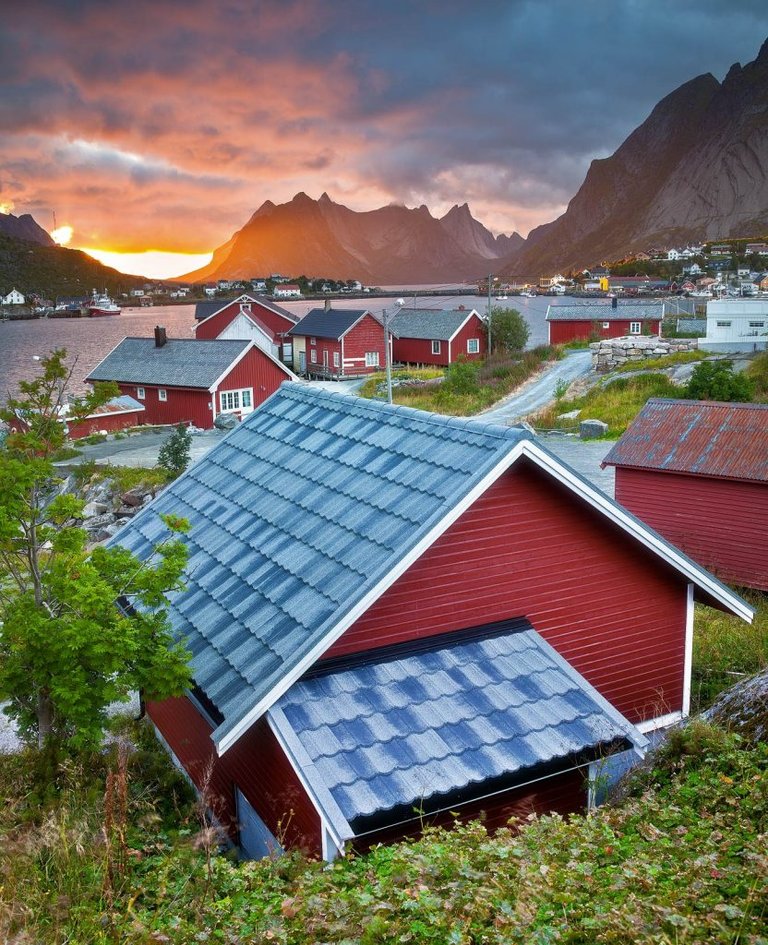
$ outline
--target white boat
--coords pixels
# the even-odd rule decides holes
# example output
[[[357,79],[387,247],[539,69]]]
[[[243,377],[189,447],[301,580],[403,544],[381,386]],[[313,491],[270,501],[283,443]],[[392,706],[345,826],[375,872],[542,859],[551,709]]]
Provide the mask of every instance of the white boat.
[[[532,298],[536,297],[536,293],[527,290],[520,293],[522,298],[523,297],[528,298]]]
[[[500,295],[496,296],[496,300],[499,301],[504,301],[508,300],[508,296],[505,294]]]
[[[88,305],[88,317],[98,317],[114,315],[121,315],[121,309],[108,295],[106,291],[99,296],[94,288],[92,297]]]

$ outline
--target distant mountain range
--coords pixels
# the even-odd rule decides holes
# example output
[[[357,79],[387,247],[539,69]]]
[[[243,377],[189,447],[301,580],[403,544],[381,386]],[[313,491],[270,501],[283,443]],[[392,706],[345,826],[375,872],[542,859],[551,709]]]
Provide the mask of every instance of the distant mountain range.
[[[710,73],[692,79],[665,97],[610,158],[593,161],[583,184],[561,217],[530,232],[526,241],[518,234],[496,237],[472,216],[466,204],[454,206],[443,218],[434,218],[424,205],[415,210],[393,205],[360,214],[332,201],[326,193],[316,202],[302,192],[282,206],[266,201],[242,229],[215,251],[211,264],[184,277],[190,281],[243,278],[275,272],[358,279],[373,284],[455,282],[493,272],[512,278],[534,279],[542,275],[617,259],[643,249],[684,245],[692,241],[768,234],[768,40],[753,63],[733,66],[722,84]]]
[[[43,246],[52,246],[56,245],[50,235],[41,227],[37,223],[30,214],[24,214],[18,217],[11,214],[0,213],[0,234],[11,238],[25,240]]]
[[[520,235],[494,237],[490,231],[473,218],[466,204],[454,207],[442,218],[434,218],[425,205],[413,210],[396,204],[360,213],[334,202],[325,192],[317,202],[301,192],[290,201],[279,206],[268,200],[255,212],[246,225],[215,251],[210,264],[181,278],[193,282],[221,279],[245,279],[277,272],[297,276],[302,274],[340,279],[357,279],[370,284],[396,284],[453,282],[476,279],[498,267],[499,260],[510,261],[524,241]]]
[[[561,218],[531,231],[522,249],[504,271],[510,275],[535,276],[620,258],[651,247],[670,247],[714,239],[768,234],[768,40],[755,61],[745,66],[733,65],[722,84],[709,73],[685,83],[662,100],[610,158],[593,161],[584,182]]]

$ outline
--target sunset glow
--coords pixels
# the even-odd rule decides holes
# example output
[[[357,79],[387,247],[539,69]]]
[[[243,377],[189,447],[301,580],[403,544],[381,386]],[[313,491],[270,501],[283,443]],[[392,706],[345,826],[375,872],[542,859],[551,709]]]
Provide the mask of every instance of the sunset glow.
[[[72,227],[68,225],[64,225],[54,230],[52,230],[50,234],[53,240],[58,244],[62,246],[65,246],[69,244],[72,238],[74,232]]]
[[[7,214],[12,213],[15,208],[15,204],[11,201],[6,202],[0,202],[0,213]]]
[[[213,253],[192,254],[167,252],[150,250],[138,253],[126,253],[106,251],[82,246],[82,250],[103,264],[124,273],[143,276],[156,279],[173,279],[208,264],[211,260]]]

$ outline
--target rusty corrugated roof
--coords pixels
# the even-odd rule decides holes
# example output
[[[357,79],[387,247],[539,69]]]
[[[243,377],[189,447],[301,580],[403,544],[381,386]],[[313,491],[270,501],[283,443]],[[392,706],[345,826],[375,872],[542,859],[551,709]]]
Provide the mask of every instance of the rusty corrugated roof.
[[[768,404],[728,403],[655,398],[649,400],[624,434],[605,458],[604,465],[624,466],[756,481],[768,481]]]

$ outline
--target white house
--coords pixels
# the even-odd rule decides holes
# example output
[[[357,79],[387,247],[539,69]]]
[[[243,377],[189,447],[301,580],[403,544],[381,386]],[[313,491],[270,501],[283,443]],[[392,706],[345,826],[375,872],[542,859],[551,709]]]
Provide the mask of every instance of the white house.
[[[299,286],[294,284],[283,284],[279,285],[276,285],[273,292],[273,297],[285,299],[290,298],[302,298],[301,292]]]
[[[14,288],[5,296],[0,298],[0,299],[4,305],[21,305],[25,304],[25,296],[16,289]]]
[[[670,249],[667,253],[667,260],[679,260],[681,256],[680,250],[675,249]]]
[[[726,353],[731,352],[764,350],[768,345],[768,298],[727,298],[714,300],[707,303],[707,332],[705,337],[699,340],[699,349]]]

